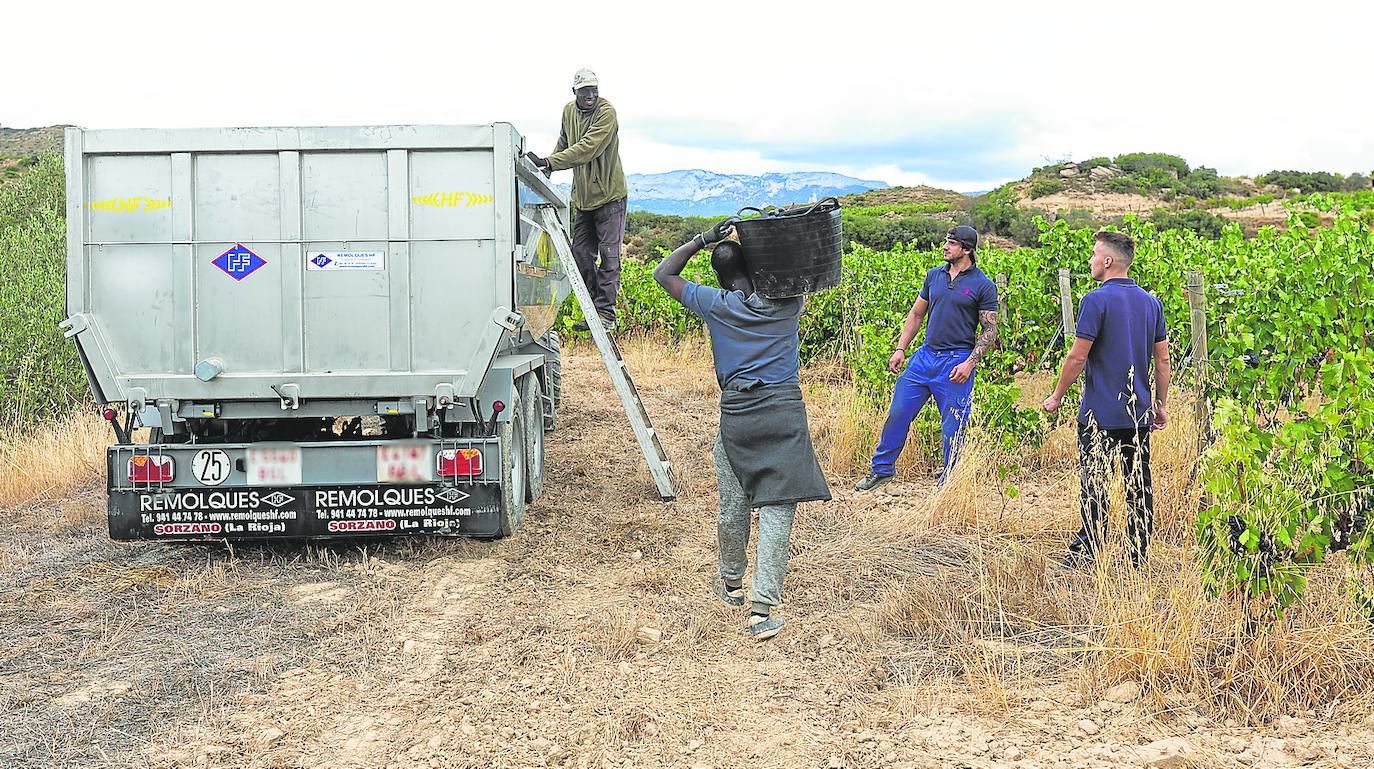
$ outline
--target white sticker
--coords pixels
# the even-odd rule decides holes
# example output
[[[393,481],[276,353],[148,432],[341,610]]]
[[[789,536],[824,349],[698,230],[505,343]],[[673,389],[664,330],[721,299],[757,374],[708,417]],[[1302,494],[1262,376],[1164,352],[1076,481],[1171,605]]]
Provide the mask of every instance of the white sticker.
[[[194,476],[200,483],[210,486],[217,486],[223,483],[229,476],[232,465],[226,452],[218,449],[208,449],[197,452],[192,461],[192,472]]]
[[[365,270],[385,270],[385,251],[309,251],[306,256],[307,270],[312,271]]]

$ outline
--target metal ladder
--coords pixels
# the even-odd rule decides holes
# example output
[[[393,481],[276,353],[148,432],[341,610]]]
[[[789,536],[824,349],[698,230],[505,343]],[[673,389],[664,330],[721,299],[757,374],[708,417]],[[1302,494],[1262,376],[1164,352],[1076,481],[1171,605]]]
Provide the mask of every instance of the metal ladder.
[[[571,243],[554,207],[544,204],[539,206],[545,230],[549,233],[570,284],[589,326],[592,337],[602,357],[640,447],[661,499],[666,502],[677,498],[670,470],[671,463],[632,380],[627,366],[616,343],[605,329],[582,280],[573,257]]]

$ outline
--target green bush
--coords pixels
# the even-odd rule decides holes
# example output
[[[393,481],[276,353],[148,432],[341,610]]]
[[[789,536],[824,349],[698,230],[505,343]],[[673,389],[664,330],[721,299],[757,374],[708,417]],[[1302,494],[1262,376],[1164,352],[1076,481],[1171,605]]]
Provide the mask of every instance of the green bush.
[[[1185,194],[1197,198],[1207,198],[1222,194],[1224,190],[1223,183],[1215,169],[1203,167],[1199,167],[1180,179],[1177,188],[1181,194]]]
[[[1143,194],[1144,192],[1140,184],[1134,177],[1124,175],[1107,179],[1103,184],[1108,191],[1125,194]]]
[[[1065,184],[1061,181],[1057,179],[1041,179],[1033,182],[1029,189],[1029,197],[1035,199],[1062,192],[1065,188]]]
[[[1281,171],[1275,170],[1259,178],[1262,183],[1277,185],[1285,189],[1297,189],[1304,194],[1316,192],[1334,192],[1339,191],[1343,188],[1345,180],[1337,174],[1321,172]]]
[[[1144,177],[1179,179],[1187,176],[1191,172],[1187,162],[1181,157],[1163,153],[1130,153],[1119,155],[1115,159],[1115,164],[1128,174],[1138,175]],[[1161,173],[1165,177],[1159,177],[1155,172]]]
[[[13,183],[0,187],[0,274],[6,276],[0,286],[0,329],[4,330],[6,343],[0,347],[0,430],[13,429],[65,413],[90,397],[73,345],[57,326],[64,318],[66,238],[63,159],[57,155],[47,155]]]
[[[1175,211],[1156,209],[1151,216],[1151,220],[1157,229],[1162,230],[1178,229],[1191,231],[1203,237],[1213,240],[1220,238],[1227,223],[1226,219],[1208,211],[1199,209],[1190,209]]]
[[[855,212],[842,211],[844,233],[847,250],[855,244],[878,250],[887,250],[902,245],[909,245],[920,248],[926,248],[943,241],[951,223],[947,220],[924,216],[893,216],[887,217],[864,215],[861,211]]]

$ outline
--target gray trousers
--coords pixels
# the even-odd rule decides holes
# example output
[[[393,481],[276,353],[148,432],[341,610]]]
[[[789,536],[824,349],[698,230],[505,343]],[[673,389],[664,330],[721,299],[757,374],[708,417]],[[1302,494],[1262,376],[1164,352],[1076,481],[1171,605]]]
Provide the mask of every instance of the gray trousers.
[[[616,301],[620,283],[620,261],[625,225],[627,198],[622,198],[605,204],[595,209],[578,210],[574,219],[572,235],[572,251],[576,265],[596,309],[601,317],[611,319],[616,317]]]
[[[717,527],[720,576],[730,582],[742,581],[747,565],[747,548],[751,526],[751,509],[718,435],[713,451],[720,503]],[[787,567],[791,531],[796,504],[764,506],[760,508],[755,572],[751,592],[752,610],[762,614],[781,604],[781,590]]]

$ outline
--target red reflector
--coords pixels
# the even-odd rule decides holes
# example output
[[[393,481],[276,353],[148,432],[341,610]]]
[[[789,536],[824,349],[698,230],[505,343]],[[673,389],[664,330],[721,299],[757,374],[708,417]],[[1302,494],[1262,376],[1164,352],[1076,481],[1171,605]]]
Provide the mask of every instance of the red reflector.
[[[473,476],[482,474],[482,456],[479,449],[446,449],[438,452],[437,457],[437,467],[438,475],[442,477],[467,476]]]
[[[504,402],[498,400],[493,403],[493,410],[496,414],[504,411],[506,406]]]
[[[128,478],[130,482],[141,483],[167,483],[173,481],[174,471],[174,464],[171,456],[163,456],[135,455],[128,461]]]
[[[112,421],[116,418],[117,414],[115,410],[111,408],[106,408],[102,413],[103,418],[108,421]]]

